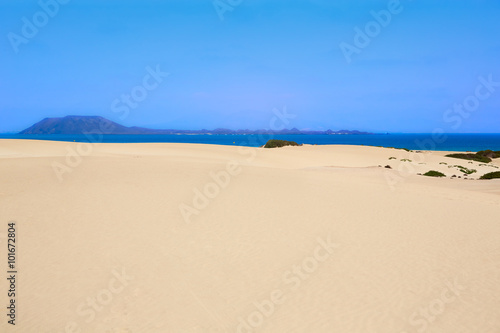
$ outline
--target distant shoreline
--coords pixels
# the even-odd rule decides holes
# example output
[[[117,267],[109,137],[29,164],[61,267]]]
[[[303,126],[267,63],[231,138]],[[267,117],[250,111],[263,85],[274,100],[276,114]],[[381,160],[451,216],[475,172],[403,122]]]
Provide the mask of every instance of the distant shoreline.
[[[270,139],[281,139],[308,145],[339,145],[372,146],[402,148],[413,150],[432,151],[450,151],[459,152],[487,150],[500,150],[500,134],[448,134],[447,139],[440,143],[432,143],[429,139],[432,134],[402,134],[332,135],[318,134],[314,135],[302,134],[290,134],[286,135],[276,134],[168,134],[131,134],[127,135],[115,134],[96,135],[91,137],[83,135],[43,134],[32,135],[24,134],[0,134],[0,139],[38,140],[44,141],[81,142],[126,143],[180,143],[203,144],[257,147],[264,145]]]

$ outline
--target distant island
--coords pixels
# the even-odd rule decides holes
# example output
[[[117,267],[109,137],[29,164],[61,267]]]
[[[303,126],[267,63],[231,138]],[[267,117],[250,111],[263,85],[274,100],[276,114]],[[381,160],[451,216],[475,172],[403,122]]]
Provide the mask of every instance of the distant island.
[[[279,130],[269,130],[265,129],[255,130],[235,130],[220,128],[212,130],[186,130],[164,129],[151,129],[139,127],[127,127],[99,116],[68,116],[56,118],[46,118],[19,133],[20,134],[60,134],[71,135],[95,133],[122,135],[124,134],[128,135],[169,134],[187,134],[228,135],[265,134],[298,134],[341,135],[348,135],[371,134],[374,133],[363,132],[355,130],[346,130],[332,131],[334,130],[318,131],[300,130],[295,128]]]

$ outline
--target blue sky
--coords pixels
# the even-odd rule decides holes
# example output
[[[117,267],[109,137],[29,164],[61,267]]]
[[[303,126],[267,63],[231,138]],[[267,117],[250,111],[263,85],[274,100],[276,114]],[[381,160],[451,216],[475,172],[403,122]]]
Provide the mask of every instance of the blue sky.
[[[477,88],[481,77],[500,83],[500,2],[495,0],[401,0],[393,14],[388,9],[392,1],[366,0],[218,0],[231,10],[218,13],[212,0],[64,0],[55,13],[54,1],[5,0],[0,3],[0,86],[3,96],[0,100],[0,132],[17,132],[44,118],[71,115],[99,115],[123,124],[159,128],[193,129],[234,128],[268,128],[274,107],[295,115],[288,126],[304,129],[354,129],[378,132],[431,132],[437,127],[449,132],[500,132],[500,86]],[[373,28],[368,45],[361,45],[348,61],[340,46],[348,44],[355,47],[356,27],[363,31],[368,26]],[[390,13],[390,23],[376,26],[373,12]],[[157,83],[147,75],[154,68],[170,74]],[[469,102],[470,112],[450,110],[456,103]],[[137,99],[128,105],[122,98],[134,92]],[[43,13],[40,3],[46,3],[52,16]],[[24,27],[27,21],[39,30],[35,33]],[[481,99],[474,97],[478,89],[482,92]],[[145,79],[149,88],[143,88]]]

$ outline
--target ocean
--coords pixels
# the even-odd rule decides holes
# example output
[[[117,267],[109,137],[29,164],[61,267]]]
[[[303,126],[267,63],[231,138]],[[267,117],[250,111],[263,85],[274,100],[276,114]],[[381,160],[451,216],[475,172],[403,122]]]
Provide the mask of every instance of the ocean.
[[[347,145],[359,145],[404,148],[415,150],[473,151],[489,149],[494,150],[500,150],[500,134],[445,134],[441,137],[436,137],[431,134],[382,134],[360,135],[105,135],[90,137],[83,135],[21,135],[17,134],[7,135],[0,135],[0,139],[18,139],[88,142],[124,143],[159,142],[182,143],[191,143],[248,146],[256,147],[264,145],[270,139],[277,139],[293,141],[303,144],[332,145],[336,144]]]

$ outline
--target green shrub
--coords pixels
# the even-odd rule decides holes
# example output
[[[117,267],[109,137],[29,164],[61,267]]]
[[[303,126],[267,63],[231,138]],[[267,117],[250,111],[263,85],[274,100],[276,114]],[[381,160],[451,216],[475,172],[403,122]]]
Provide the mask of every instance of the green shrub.
[[[429,171],[422,175],[425,175],[423,176],[438,177],[445,177],[445,174],[442,173],[434,170],[430,170],[432,171]]]
[[[483,156],[494,159],[495,158],[500,158],[500,151],[485,150],[475,153],[478,155]]]
[[[481,179],[491,179],[500,178],[500,171],[495,171],[497,172],[492,172],[485,174],[484,175],[479,178]]]
[[[454,167],[458,168],[461,172],[468,175],[474,173],[478,171],[474,169],[469,169],[459,165],[454,165]]]
[[[453,154],[449,154],[445,156],[447,157],[458,158],[460,159],[471,160],[479,162],[488,163],[492,161],[489,157],[480,154],[474,153],[455,153]]]
[[[270,140],[265,144],[264,148],[272,148],[288,146],[302,146],[297,143],[292,141],[278,140],[276,140],[272,139],[274,140]]]

